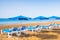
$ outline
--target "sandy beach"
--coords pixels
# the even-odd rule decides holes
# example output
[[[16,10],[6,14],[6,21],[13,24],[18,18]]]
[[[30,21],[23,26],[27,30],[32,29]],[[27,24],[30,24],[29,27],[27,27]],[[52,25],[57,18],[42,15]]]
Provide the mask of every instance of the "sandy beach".
[[[52,31],[43,30],[40,32],[34,32],[28,31],[27,34],[23,33],[20,34],[22,35],[18,37],[18,36],[15,35],[17,34],[12,34],[12,37],[8,38],[7,34],[0,34],[0,40],[60,40],[60,28],[56,28],[58,29],[50,30]],[[14,24],[6,25],[8,24],[4,25],[0,25],[0,31],[2,29],[15,27],[15,26],[19,27],[24,26],[30,26],[43,25],[41,24],[45,25],[54,24],[52,23],[60,24],[60,22],[47,22],[43,23],[39,22],[41,23],[34,23],[22,24]]]
[[[60,30],[56,32],[50,32],[52,31],[48,32],[47,31],[38,33],[33,32],[35,33],[29,32],[28,34],[24,34],[18,37],[15,35],[9,38],[8,38],[6,34],[2,34],[2,36],[0,33],[0,40],[60,40],[60,32],[59,34]],[[31,34],[30,35],[30,33],[31,33]]]

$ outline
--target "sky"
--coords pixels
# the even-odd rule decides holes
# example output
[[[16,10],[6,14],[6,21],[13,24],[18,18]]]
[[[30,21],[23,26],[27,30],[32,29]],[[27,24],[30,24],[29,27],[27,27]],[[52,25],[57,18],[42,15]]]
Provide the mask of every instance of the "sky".
[[[52,16],[60,16],[60,0],[0,0],[0,18],[8,18],[22,15],[24,16],[33,18],[39,16],[43,16],[47,17]]]

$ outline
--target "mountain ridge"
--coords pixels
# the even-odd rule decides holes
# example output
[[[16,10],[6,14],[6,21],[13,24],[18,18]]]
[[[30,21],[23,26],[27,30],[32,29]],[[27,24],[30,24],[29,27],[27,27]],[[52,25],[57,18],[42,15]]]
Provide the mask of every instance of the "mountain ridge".
[[[56,16],[44,17],[46,16],[40,16],[33,18],[28,17],[24,16],[15,16],[17,17],[5,18],[0,18],[0,20],[27,20],[25,21],[30,20],[44,20],[55,19],[60,19],[60,17]]]

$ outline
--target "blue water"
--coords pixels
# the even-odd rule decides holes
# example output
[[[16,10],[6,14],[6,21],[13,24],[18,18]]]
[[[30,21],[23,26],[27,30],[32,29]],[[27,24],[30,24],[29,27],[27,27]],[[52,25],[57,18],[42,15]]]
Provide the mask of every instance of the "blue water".
[[[20,23],[18,24],[27,23],[38,22],[51,22],[56,21],[60,21],[60,20],[36,20],[24,21],[14,20],[16,21],[10,20],[12,21],[0,21],[0,24],[13,24]]]

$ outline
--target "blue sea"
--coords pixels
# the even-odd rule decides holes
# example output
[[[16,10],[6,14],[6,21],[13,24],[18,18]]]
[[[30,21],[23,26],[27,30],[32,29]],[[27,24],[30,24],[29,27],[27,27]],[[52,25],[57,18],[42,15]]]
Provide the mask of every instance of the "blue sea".
[[[5,21],[7,20],[3,21],[0,21],[0,24],[14,24],[19,23],[20,24],[29,23],[40,22],[49,22],[60,21],[60,20],[31,20],[27,21],[21,20],[13,20],[7,21],[9,20]]]

